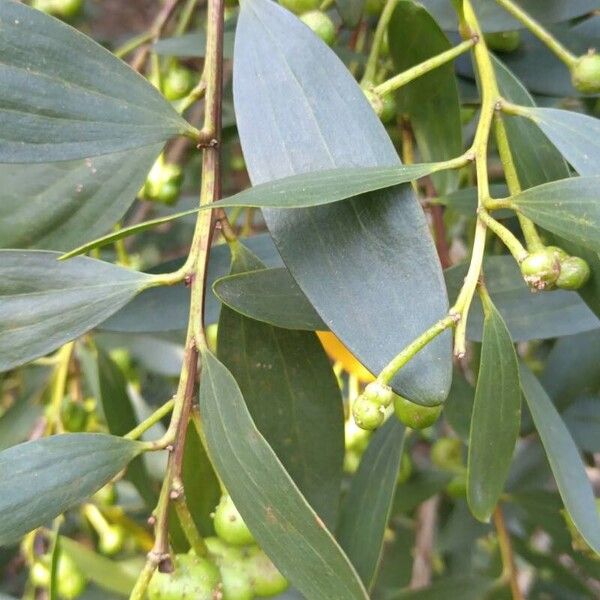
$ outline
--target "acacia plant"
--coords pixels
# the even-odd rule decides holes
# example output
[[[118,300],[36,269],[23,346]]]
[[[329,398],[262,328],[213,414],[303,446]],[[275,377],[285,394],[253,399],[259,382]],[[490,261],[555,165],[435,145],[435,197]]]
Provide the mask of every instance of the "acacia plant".
[[[140,33],[99,32],[96,22],[104,4],[67,0],[0,1],[0,535],[3,591],[11,597],[245,600],[268,596],[322,600],[421,598],[597,598],[600,593],[600,522],[594,496],[600,453],[600,125],[597,119],[600,74],[598,2],[582,0],[322,0],[163,1]],[[105,48],[79,30],[94,32]]]

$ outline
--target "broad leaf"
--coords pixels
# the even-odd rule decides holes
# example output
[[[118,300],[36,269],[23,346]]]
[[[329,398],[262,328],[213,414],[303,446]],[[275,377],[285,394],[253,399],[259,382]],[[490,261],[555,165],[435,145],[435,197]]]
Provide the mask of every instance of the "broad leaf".
[[[0,366],[0,371],[7,370],[50,352],[66,342],[76,338],[100,323],[124,305],[140,291],[151,284],[152,278],[148,275],[89,258],[79,257],[65,263],[57,262],[59,254],[53,252],[0,250]]]
[[[422,211],[408,185],[330,205],[293,211],[263,210],[264,217],[279,251],[294,278],[326,324],[371,372],[378,372],[406,345],[447,312],[439,262]],[[292,14],[269,0],[246,0],[242,6],[237,29],[234,63],[234,97],[241,141],[252,183],[257,184],[292,175],[338,168],[399,165],[399,161],[391,141],[358,85],[336,55]],[[450,335],[443,335],[430,344],[399,372],[392,384],[399,393],[422,404],[437,404],[445,399],[450,384],[451,366]]]
[[[103,486],[141,452],[143,447],[140,443],[104,434],[81,433],[54,436],[20,444],[0,453],[0,546],[15,542],[24,534],[46,523],[63,512],[85,500]]]
[[[521,394],[519,380],[519,369],[516,355],[510,335],[502,318],[490,299],[483,299],[485,316],[481,357],[470,429],[468,460],[468,474],[467,497],[471,511],[476,518],[482,521],[488,521],[503,490],[508,474],[520,427]]]
[[[162,146],[153,145],[146,147],[82,160],[58,162],[36,165],[0,165],[0,248],[42,248],[48,250],[65,250],[105,233],[120,219],[134,200]]]
[[[566,426],[540,383],[527,367],[521,365],[520,374],[522,389],[537,430],[543,445],[565,507],[581,535],[595,552],[600,553],[600,519],[597,512],[593,491],[577,448]]]
[[[544,228],[554,233],[586,247],[596,252],[600,252],[600,176],[595,177],[576,177],[552,182],[531,188],[511,198],[511,203],[523,214]]]
[[[368,596],[352,566],[323,523],[301,494],[252,420],[238,386],[231,374],[208,350],[202,353],[202,372],[199,399],[209,454],[225,486],[257,541],[291,583],[309,600],[329,599],[334,600],[366,600]]]
[[[422,159],[426,161],[447,160],[462,154],[462,134],[459,97],[453,63],[448,63],[402,87],[397,96],[402,114],[407,116],[410,121]],[[436,22],[423,6],[413,2],[401,1],[397,5],[391,17],[388,29],[390,52],[397,72],[401,72],[451,48],[451,44]],[[449,171],[432,177],[439,193],[446,193],[458,188],[458,171]]]
[[[391,512],[404,444],[405,429],[393,415],[381,429],[375,433],[362,457],[358,470],[352,479],[349,491],[345,497],[338,528],[338,539],[357,571],[366,587],[370,589],[374,583],[383,549],[384,535]]]
[[[254,422],[306,499],[329,527],[333,527],[336,521],[339,505],[344,450],[343,407],[339,386],[331,368],[331,364],[315,333],[276,328],[241,315],[223,306],[219,321],[217,346],[219,358],[236,379]],[[235,244],[233,254],[232,273],[264,268],[258,258],[240,244]]]
[[[191,134],[195,130],[182,119],[152,85],[104,48],[83,34],[60,21],[19,3],[3,0],[0,4],[0,55],[2,59],[0,73],[3,83],[0,93],[0,122],[2,133],[0,144],[0,163],[38,163],[83,158],[156,144],[179,134]]]

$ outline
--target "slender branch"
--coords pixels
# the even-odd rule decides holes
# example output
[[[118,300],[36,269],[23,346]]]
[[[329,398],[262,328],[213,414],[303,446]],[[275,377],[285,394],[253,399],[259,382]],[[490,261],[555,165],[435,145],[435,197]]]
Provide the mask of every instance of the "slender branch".
[[[180,479],[176,479],[173,484],[171,496],[176,513],[185,535],[191,547],[197,556],[205,556],[209,553],[206,545],[196,526],[188,506],[186,499],[183,485]]]
[[[529,254],[515,235],[503,225],[489,215],[486,210],[482,208],[478,213],[479,219],[485,223],[489,229],[493,231],[502,241],[506,246],[517,261],[520,264]]]
[[[361,85],[367,85],[372,83],[375,79],[383,39],[392,15],[399,1],[400,0],[386,0],[386,3],[379,18],[364,73],[363,77],[361,81]]]
[[[432,567],[431,561],[433,552],[433,548],[437,519],[437,512],[439,504],[439,495],[435,495],[421,504],[417,511],[417,528],[415,538],[414,555],[411,578],[409,586],[410,590],[416,590],[427,586],[431,583]]]
[[[63,399],[65,392],[68,375],[69,367],[73,353],[74,346],[74,342],[69,342],[60,349],[56,356],[57,364],[52,384],[51,404],[52,408],[52,420],[48,422],[48,428],[51,432],[52,427],[59,433],[64,430],[62,425],[61,416],[61,408]]]
[[[148,430],[158,423],[159,421],[173,410],[174,403],[174,399],[171,399],[164,404],[141,423],[124,436],[125,438],[134,440],[138,439]]]
[[[503,578],[509,582],[512,594],[513,600],[525,600],[518,585],[518,576],[509,535],[505,525],[503,513],[501,508],[498,504],[495,509],[493,515],[493,519],[497,534],[503,565]]]

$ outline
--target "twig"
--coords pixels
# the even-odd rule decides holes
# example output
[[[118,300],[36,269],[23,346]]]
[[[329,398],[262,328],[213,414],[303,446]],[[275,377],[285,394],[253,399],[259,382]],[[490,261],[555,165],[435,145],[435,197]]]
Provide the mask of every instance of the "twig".
[[[439,496],[435,495],[421,504],[417,512],[417,528],[415,541],[414,556],[411,579],[409,585],[412,590],[420,589],[429,585],[431,581],[432,569],[431,561],[437,521],[437,511],[439,503]]]
[[[524,600],[518,584],[518,577],[511,542],[506,527],[502,510],[498,504],[493,512],[493,521],[496,529],[503,565],[503,572],[502,576],[510,585],[513,600]]]

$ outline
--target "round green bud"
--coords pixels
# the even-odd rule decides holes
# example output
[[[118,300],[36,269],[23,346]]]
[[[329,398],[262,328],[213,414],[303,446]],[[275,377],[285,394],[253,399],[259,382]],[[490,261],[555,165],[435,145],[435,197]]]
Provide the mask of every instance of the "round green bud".
[[[354,420],[357,426],[366,430],[374,430],[382,425],[385,417],[385,412],[383,406],[376,404],[363,395],[357,397],[352,406],[352,412]]]
[[[467,493],[467,482],[466,473],[467,472],[463,471],[452,478],[446,487],[446,491],[449,496],[456,499],[465,497]]]
[[[73,600],[79,597],[84,591],[86,587],[86,581],[84,576],[71,558],[67,554],[62,553],[59,558],[57,577],[57,587],[58,595],[65,600]]]
[[[242,560],[244,557],[243,548],[236,546],[231,546],[219,537],[215,536],[205,537],[204,540],[209,553],[215,562],[219,566],[225,562],[234,562]]]
[[[61,421],[65,430],[69,432],[83,432],[86,428],[88,417],[88,413],[82,403],[75,401],[68,396],[63,402],[61,408]]]
[[[81,13],[83,8],[84,0],[33,0],[31,6],[34,8],[61,19],[67,21],[71,21]]]
[[[395,118],[398,108],[394,93],[390,93],[382,96],[382,103],[383,105],[381,113],[379,116],[382,123],[386,124],[390,122]]]
[[[237,560],[239,561],[225,562],[219,566],[222,580],[222,600],[252,600],[255,596],[254,587],[252,579],[248,572],[246,562]]]
[[[600,93],[600,56],[594,52],[591,52],[578,58],[571,70],[572,85],[581,93],[592,94]]]
[[[312,10],[301,15],[300,20],[304,22],[310,29],[328,45],[331,46],[335,42],[336,36],[336,29],[334,24],[327,14],[319,10]]]
[[[109,527],[100,534],[98,547],[101,553],[111,556],[121,551],[125,540],[125,530],[119,525],[109,525]]]
[[[487,45],[491,50],[498,52],[503,52],[507,53],[515,51],[521,45],[521,36],[519,31],[506,31],[502,32],[485,33],[484,38]]]
[[[268,597],[277,595],[286,590],[288,586],[288,582],[278,570],[269,558],[263,551],[256,547],[252,548],[246,561],[246,569],[251,581],[255,595]]]
[[[590,269],[588,264],[583,258],[572,256],[561,261],[560,266],[560,273],[556,283],[557,287],[568,290],[576,290],[582,287],[588,280],[590,276]]]
[[[404,425],[413,429],[423,429],[432,425],[439,417],[443,409],[443,405],[429,407],[420,405],[400,396],[396,395],[394,399],[394,410],[397,417]]]
[[[367,385],[362,395],[365,398],[379,406],[387,407],[391,405],[395,395],[390,386],[379,381],[375,380]]]
[[[463,445],[460,439],[456,438],[444,437],[437,440],[431,448],[430,456],[432,464],[441,469],[455,472],[463,469]]]
[[[173,561],[174,570],[170,573],[155,572],[148,587],[147,594],[149,600],[180,600],[184,598],[192,598],[196,600],[213,600],[218,597],[221,592],[221,576],[219,570],[215,564],[209,560],[190,554],[177,554]]]
[[[404,483],[409,480],[412,474],[412,462],[408,453],[404,451],[401,457],[399,472],[397,479],[397,483],[400,484]]]
[[[560,273],[560,260],[553,249],[545,248],[530,254],[521,262],[520,269],[528,285],[534,289],[541,290],[553,287]]]
[[[279,3],[290,11],[296,14],[302,14],[319,8],[322,0],[279,0]]]
[[[195,77],[193,71],[182,65],[175,65],[166,74],[163,81],[163,93],[167,100],[171,101],[175,101],[184,97],[193,89],[195,82]]]
[[[223,495],[214,513],[214,526],[216,534],[223,540],[229,544],[236,546],[248,545],[255,542],[254,538],[238,511],[229,495]]]

